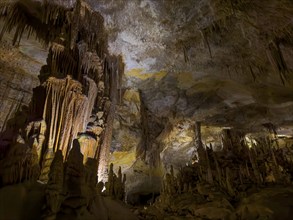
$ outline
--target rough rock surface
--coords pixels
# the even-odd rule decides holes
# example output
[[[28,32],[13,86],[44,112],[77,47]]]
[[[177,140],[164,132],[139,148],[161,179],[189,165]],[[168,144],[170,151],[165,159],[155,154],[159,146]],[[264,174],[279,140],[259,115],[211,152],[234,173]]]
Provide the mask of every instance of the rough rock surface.
[[[198,161],[199,155],[194,121],[202,121],[202,141],[204,146],[217,152],[230,145],[236,148],[239,143],[252,147],[264,142],[262,137],[268,134],[272,137],[266,144],[275,143],[287,150],[287,156],[292,152],[292,140],[288,141],[287,137],[292,137],[293,86],[292,82],[293,28],[292,21],[293,5],[291,0],[197,0],[128,0],[86,0],[89,4],[103,15],[108,35],[110,52],[123,55],[126,73],[123,79],[124,95],[122,101],[116,108],[110,159],[104,158],[104,170],[109,161],[114,163],[115,173],[120,165],[127,176],[126,188],[129,202],[137,203],[153,203],[155,195],[162,190],[162,179],[172,164],[177,169]],[[286,198],[292,194],[291,189],[266,189],[251,193],[237,205],[233,204],[233,198],[217,200],[217,195],[211,195],[199,184],[196,189],[199,194],[191,198],[186,191],[194,189],[186,184],[181,190],[186,192],[166,203],[166,207],[159,207],[169,214],[169,219],[192,218],[224,219],[238,215],[245,220],[258,216],[262,218],[275,218],[274,214],[285,220],[291,204]],[[37,85],[37,74],[47,54],[40,46],[25,39],[18,48],[2,42],[0,49],[0,91],[4,91],[0,97],[0,130],[21,104],[29,104],[31,89]],[[101,139],[90,139],[91,132],[100,135],[103,115],[99,110],[96,114],[86,133],[79,136],[84,155],[93,155],[95,150],[83,150],[89,146],[95,145]],[[227,193],[234,196],[234,189],[229,186],[230,170],[225,167],[235,159],[233,153],[227,152],[222,173],[227,179],[223,184],[228,188]],[[259,177],[256,170],[257,182],[275,182],[277,170],[271,170],[267,176]],[[280,213],[267,200],[266,193],[284,205],[284,212]],[[20,0],[30,12],[40,15],[32,6],[44,0]],[[56,0],[52,1],[69,9],[77,1],[73,0],[65,1]],[[162,219],[163,213],[154,208],[155,215],[150,217],[150,212],[142,213],[146,217]],[[106,85],[97,82],[104,91]],[[250,169],[254,169],[255,163],[251,163]],[[234,133],[232,128],[242,130]],[[104,139],[111,140],[111,134]],[[291,170],[286,165],[282,164],[285,169]],[[12,40],[9,35],[4,40]],[[211,177],[211,173],[207,173],[207,177]],[[207,178],[211,183],[214,179]],[[174,190],[169,186],[168,191]],[[213,167],[213,172],[218,171]],[[95,122],[98,126],[92,126]]]
[[[270,122],[277,124],[287,124],[293,122],[290,113],[292,109],[292,63],[292,19],[293,7],[292,2],[287,0],[277,1],[259,1],[243,0],[239,1],[213,0],[193,0],[161,1],[144,0],[124,1],[112,1],[89,1],[97,10],[101,11],[105,19],[106,26],[109,32],[110,50],[114,52],[123,54],[126,65],[126,73],[125,86],[138,86],[145,95],[147,105],[151,112],[157,115],[168,117],[173,114],[187,116],[212,124],[231,126],[237,126],[243,128],[255,129],[263,123]]]
[[[145,102],[150,111],[159,116],[170,117],[171,115],[186,116],[212,124],[224,126],[236,126],[242,128],[257,129],[259,125],[269,122],[278,125],[290,124],[293,120],[288,112],[292,111],[292,68],[292,23],[291,16],[293,12],[292,2],[288,0],[276,1],[272,0],[255,2],[250,0],[233,1],[223,0],[188,0],[166,1],[141,0],[127,1],[120,0],[114,1],[100,1],[86,0],[94,8],[102,13],[108,33],[111,52],[123,55],[126,67],[125,87],[138,87],[145,95]],[[44,59],[38,47],[34,47],[31,51],[30,56]],[[75,0],[63,2],[67,7],[72,6]]]
[[[39,84],[38,75],[41,68],[42,63],[34,58],[34,48],[35,47],[31,41],[26,42],[22,44],[17,48],[13,47],[11,44],[11,40],[8,35],[1,43],[0,46],[0,89],[1,93],[0,100],[0,130],[4,130],[3,126],[7,123],[8,119],[12,118],[16,112],[23,105],[29,105],[32,95],[32,89]],[[42,48],[38,48],[37,51],[41,49]],[[35,41],[34,43],[38,45]]]

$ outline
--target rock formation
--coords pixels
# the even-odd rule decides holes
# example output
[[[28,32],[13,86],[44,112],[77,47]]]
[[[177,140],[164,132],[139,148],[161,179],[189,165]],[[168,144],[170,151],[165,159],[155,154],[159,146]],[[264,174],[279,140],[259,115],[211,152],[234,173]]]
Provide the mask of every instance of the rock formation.
[[[121,77],[123,73],[123,65],[121,57],[111,56],[107,50],[107,40],[103,25],[103,19],[100,14],[92,10],[86,2],[78,0],[73,4],[69,2],[63,6],[60,2],[40,1],[21,1],[9,1],[0,4],[1,12],[1,17],[4,21],[1,37],[7,32],[14,30],[13,44],[19,44],[24,34],[34,34],[38,40],[48,46],[49,50],[46,64],[41,69],[39,77],[41,84],[33,90],[33,97],[28,109],[19,109],[19,113],[6,123],[6,129],[1,134],[1,155],[1,186],[22,183],[40,181],[46,185],[44,192],[45,198],[42,214],[42,219],[59,219],[65,216],[79,217],[89,210],[88,215],[94,217],[96,210],[97,194],[96,190],[98,167],[101,174],[99,180],[105,180],[104,171],[108,165],[112,132],[113,119],[115,112],[115,105],[119,102],[121,94]],[[117,179],[113,184],[113,197],[124,201],[124,190],[121,169]],[[40,10],[39,13],[32,13],[32,10]]]
[[[49,178],[47,183],[45,192],[46,198],[46,205],[44,213],[45,216],[44,219],[49,218],[47,219],[53,218],[54,215],[56,215],[60,208],[62,200],[63,187],[64,181],[64,172],[62,151],[58,150],[55,155],[50,167],[50,171],[48,176]]]
[[[108,175],[108,181],[106,184],[106,191],[107,195],[112,197],[113,198],[123,201],[125,200],[125,189],[126,175],[124,174],[122,178],[122,175],[121,168],[120,166],[118,172],[118,176],[114,173],[113,169],[113,165],[111,162]]]
[[[232,130],[223,130],[225,139],[224,142],[229,144],[229,150],[224,148],[220,151],[214,151],[208,146],[202,149],[202,157],[199,155],[199,160],[191,165],[181,168],[175,178],[173,166],[165,177],[161,195],[149,212],[141,212],[141,215],[150,215],[155,210],[157,216],[163,216],[167,215],[174,216],[214,219],[257,219],[256,215],[272,219],[276,218],[276,209],[263,201],[265,192],[276,189],[276,198],[282,200],[282,194],[277,192],[279,190],[284,190],[291,195],[292,189],[292,170],[285,167],[292,167],[292,160],[287,158],[283,152],[289,152],[285,146],[281,147],[271,139],[271,135],[261,137],[252,146],[243,141],[239,142],[239,133]],[[250,196],[260,203],[253,207],[242,204]],[[288,215],[284,214],[284,218],[289,219]],[[283,209],[288,211],[288,206]],[[192,203],[186,206],[186,202]],[[254,196],[259,196],[257,200]],[[280,164],[289,164],[284,166]],[[177,205],[175,201],[180,202]]]
[[[2,34],[16,27],[13,43],[17,43],[22,37],[23,31],[34,32],[40,41],[50,45],[47,65],[42,67],[40,77],[41,85],[34,90],[34,92],[26,127],[20,128],[26,130],[25,142],[36,147],[40,164],[42,168],[41,180],[46,182],[51,163],[57,150],[61,150],[66,161],[74,139],[78,138],[82,152],[85,156],[84,163],[87,157],[98,159],[101,175],[107,165],[107,161],[112,133],[113,117],[117,100],[119,100],[121,77],[123,70],[123,65],[120,58],[109,55],[105,46],[105,35],[103,31],[103,18],[97,13],[92,11],[90,7],[83,1],[78,1],[67,9],[55,3],[43,2],[31,2],[40,7],[44,16],[35,15],[31,20],[26,19],[30,12],[26,7],[27,2],[21,1],[13,3],[7,3],[4,8],[5,12],[3,29]],[[51,29],[50,34],[44,27]],[[16,132],[20,127],[13,128]],[[37,25],[38,21],[43,26]]]
[[[291,0],[169,0],[114,0],[1,0],[0,8],[0,219],[44,219],[48,220],[79,219],[219,219],[292,219],[293,135],[292,62],[293,28],[292,21],[293,5]]]

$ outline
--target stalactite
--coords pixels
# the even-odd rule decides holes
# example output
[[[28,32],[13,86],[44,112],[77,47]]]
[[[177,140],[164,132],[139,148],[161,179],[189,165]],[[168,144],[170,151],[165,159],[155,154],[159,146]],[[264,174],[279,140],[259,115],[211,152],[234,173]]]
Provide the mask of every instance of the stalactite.
[[[146,156],[146,152],[150,149],[150,143],[149,136],[150,138],[149,131],[149,115],[148,110],[145,103],[144,102],[141,97],[142,95],[140,91],[140,98],[141,102],[140,107],[141,120],[142,126],[142,139],[137,148],[136,153],[136,157],[138,158],[142,158],[140,159],[145,160]]]
[[[96,97],[97,89],[96,85],[91,79],[85,78],[85,81],[88,82],[88,87],[87,96],[81,93],[82,88],[80,83],[73,80],[69,76],[65,79],[48,78],[44,85],[47,89],[46,99],[43,116],[46,120],[49,127],[48,147],[55,150],[62,149],[63,155],[66,156],[70,148],[70,144],[80,131],[84,130],[94,105]]]
[[[115,111],[115,106],[121,99],[121,93],[122,75],[124,71],[124,65],[121,57],[110,56],[107,47],[107,37],[104,29],[102,16],[92,10],[82,1],[78,0],[76,4],[65,7],[63,3],[52,1],[34,2],[33,7],[38,7],[39,13],[31,15],[26,6],[30,1],[25,3],[19,2],[14,3],[5,8],[4,25],[0,37],[6,32],[15,30],[13,43],[18,43],[26,31],[28,36],[35,35],[37,40],[50,47],[47,64],[43,69],[40,77],[42,85],[34,93],[31,113],[43,118],[44,124],[34,133],[34,137],[28,134],[35,129],[37,122],[32,122],[31,128],[27,127],[27,135],[25,141],[30,141],[37,150],[42,166],[42,173],[40,179],[46,182],[48,178],[51,163],[54,157],[54,152],[61,150],[66,161],[73,141],[80,132],[82,137],[91,137],[91,146],[96,155],[89,151],[84,151],[88,156],[98,158],[99,170],[104,173],[107,166],[112,133],[112,127]],[[92,124],[88,124],[88,120],[92,113],[93,108],[103,112],[102,118],[97,118]],[[42,115],[38,112],[43,108]],[[0,2],[0,17],[2,7]]]
[[[95,104],[98,92],[98,89],[96,83],[91,79],[86,76],[85,75],[84,79],[87,85],[87,90],[86,94],[88,98],[87,107],[85,112],[84,127],[85,128],[87,124],[88,120],[89,119]]]
[[[211,58],[212,58],[212,54],[210,45],[208,39],[208,37],[206,33],[206,30],[201,30],[200,32],[202,36],[202,38],[203,38],[205,43],[208,48],[209,53],[210,57]]]
[[[10,0],[2,0],[0,3],[0,17],[3,16],[7,15],[9,12],[10,9],[11,11],[11,7],[14,3],[14,1]]]
[[[189,63],[190,61],[188,53],[189,48],[188,48],[185,46],[183,46],[183,50],[184,58],[185,63]]]
[[[279,73],[282,83],[285,84],[287,80],[286,74],[288,71],[288,69],[279,46],[276,42],[271,42],[268,46],[268,48],[267,55],[270,63],[277,73]]]

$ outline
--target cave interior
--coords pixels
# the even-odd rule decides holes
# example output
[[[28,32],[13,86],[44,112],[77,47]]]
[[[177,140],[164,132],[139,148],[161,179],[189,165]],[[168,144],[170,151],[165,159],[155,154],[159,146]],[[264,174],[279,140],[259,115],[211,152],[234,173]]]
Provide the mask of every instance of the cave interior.
[[[0,220],[133,220],[138,219],[171,220],[192,219],[215,220],[292,219],[293,212],[293,0],[1,0],[0,5]]]

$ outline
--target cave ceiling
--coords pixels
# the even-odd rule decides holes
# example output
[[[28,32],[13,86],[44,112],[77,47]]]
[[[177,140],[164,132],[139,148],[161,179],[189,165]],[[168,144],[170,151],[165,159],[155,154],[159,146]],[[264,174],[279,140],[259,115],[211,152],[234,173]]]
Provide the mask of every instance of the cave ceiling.
[[[263,124],[270,123],[277,125],[291,125],[293,121],[293,86],[292,82],[293,60],[293,5],[291,0],[261,0],[257,1],[249,0],[163,0],[86,0],[92,7],[103,15],[109,42],[109,51],[114,54],[122,54],[125,64],[124,88],[134,88],[140,90],[148,111],[160,118],[185,117],[202,122],[208,125],[227,126],[254,129]],[[32,62],[45,63],[46,54],[41,46],[32,40],[23,39],[18,48],[21,54],[31,58]],[[32,14],[38,16],[37,10],[33,5],[43,1],[39,0],[30,1],[22,0],[23,4],[30,9]],[[56,2],[70,8],[75,1],[56,1]],[[13,38],[5,35],[4,39],[8,40]]]

